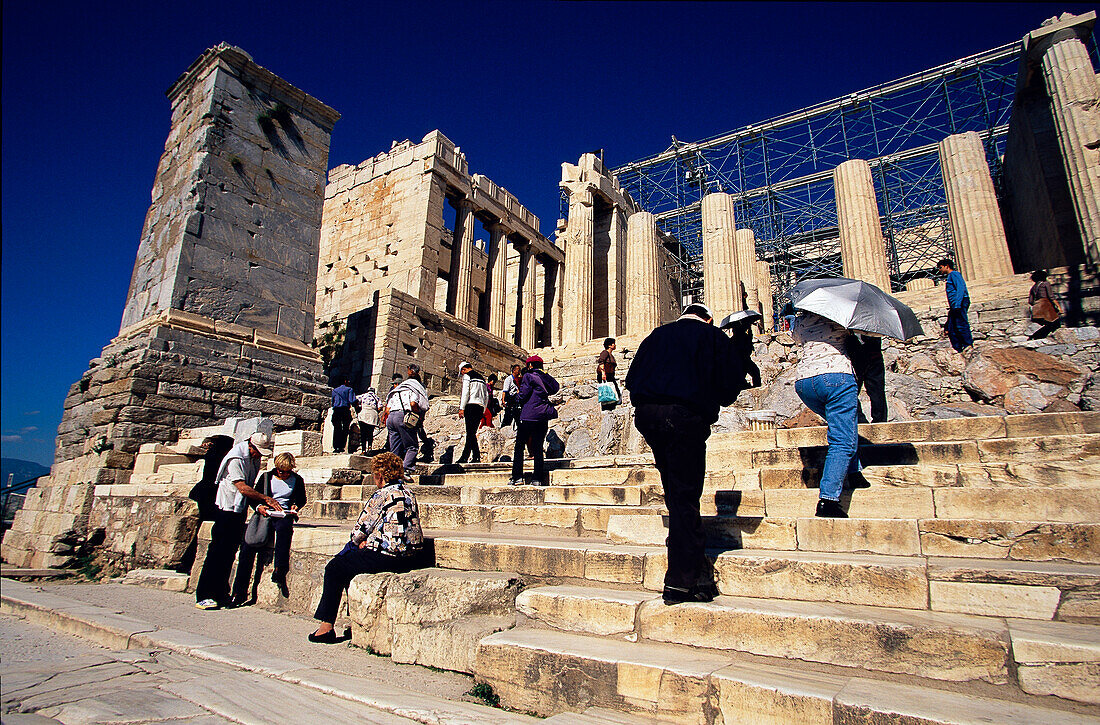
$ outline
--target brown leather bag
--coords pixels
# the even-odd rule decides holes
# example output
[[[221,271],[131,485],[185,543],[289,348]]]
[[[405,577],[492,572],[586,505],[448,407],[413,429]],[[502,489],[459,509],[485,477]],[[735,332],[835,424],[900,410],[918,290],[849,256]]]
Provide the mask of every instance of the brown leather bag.
[[[1061,316],[1061,312],[1053,301],[1045,296],[1035,301],[1031,308],[1031,319],[1035,321],[1042,321],[1050,323],[1058,320]]]

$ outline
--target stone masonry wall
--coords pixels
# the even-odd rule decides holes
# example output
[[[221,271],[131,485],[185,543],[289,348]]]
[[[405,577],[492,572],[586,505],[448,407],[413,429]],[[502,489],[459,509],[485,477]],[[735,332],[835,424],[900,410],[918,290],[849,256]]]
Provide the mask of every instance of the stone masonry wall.
[[[157,313],[177,309],[286,336],[307,343],[312,339],[320,215],[331,129],[340,115],[253,63],[242,50],[222,45],[203,54],[167,93],[173,105],[172,126],[156,177],[121,325],[123,329]]]

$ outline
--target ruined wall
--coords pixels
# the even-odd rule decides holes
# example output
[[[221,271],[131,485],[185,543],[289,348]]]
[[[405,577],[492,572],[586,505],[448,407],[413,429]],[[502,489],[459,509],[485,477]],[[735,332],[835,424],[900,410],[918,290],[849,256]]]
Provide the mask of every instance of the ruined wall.
[[[390,390],[390,378],[396,371],[404,376],[408,363],[419,364],[426,388],[432,393],[456,393],[461,380],[456,367],[465,359],[485,374],[509,369],[511,364],[527,357],[523,349],[501,340],[481,329],[438,311],[411,296],[395,290],[378,292],[370,306],[350,318],[345,344],[333,368],[334,373],[348,376],[356,391],[371,386],[382,392]]]
[[[431,133],[419,145],[406,141],[395,143],[389,152],[379,154],[355,166],[343,165],[331,170],[325,193],[317,283],[317,320],[344,319],[352,312],[367,307],[375,291],[392,288],[434,303],[439,269],[449,269],[451,238],[443,222],[447,188],[444,179],[431,171],[435,157],[457,166],[457,173],[466,173],[465,158],[455,153],[453,145],[438,132]]]
[[[201,56],[167,92],[173,106],[172,125],[156,177],[120,328],[124,328],[168,309],[177,309],[286,336],[306,343],[312,339],[320,205],[312,202],[323,192],[330,134],[338,114],[251,62],[243,50],[221,45]]]

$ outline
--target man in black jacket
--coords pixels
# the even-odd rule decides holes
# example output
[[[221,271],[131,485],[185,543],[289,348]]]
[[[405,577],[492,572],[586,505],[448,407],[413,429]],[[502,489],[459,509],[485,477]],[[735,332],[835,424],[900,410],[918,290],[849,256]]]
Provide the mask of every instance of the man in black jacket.
[[[699,512],[705,474],[706,440],[722,406],[730,405],[746,386],[744,366],[731,340],[713,325],[713,315],[704,304],[691,303],[678,320],[656,328],[641,344],[631,364],[625,383],[635,407],[635,424],[653,451],[656,466],[661,474],[666,506],[669,510],[668,559],[663,596],[666,605],[689,601],[711,601],[718,593],[705,552],[705,536]]]

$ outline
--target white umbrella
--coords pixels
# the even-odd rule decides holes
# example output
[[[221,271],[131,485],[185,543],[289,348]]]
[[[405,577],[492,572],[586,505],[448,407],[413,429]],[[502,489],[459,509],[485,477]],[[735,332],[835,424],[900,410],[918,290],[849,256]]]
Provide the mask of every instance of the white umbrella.
[[[730,327],[739,322],[751,323],[759,319],[762,319],[762,315],[758,312],[754,310],[742,310],[737,312],[732,313],[724,318],[719,326],[722,330]]]
[[[795,308],[818,314],[850,330],[881,335],[904,340],[923,334],[923,330],[914,312],[906,305],[874,285],[863,281],[841,278],[803,280],[793,287],[790,294],[791,302]]]

